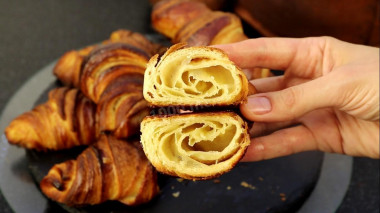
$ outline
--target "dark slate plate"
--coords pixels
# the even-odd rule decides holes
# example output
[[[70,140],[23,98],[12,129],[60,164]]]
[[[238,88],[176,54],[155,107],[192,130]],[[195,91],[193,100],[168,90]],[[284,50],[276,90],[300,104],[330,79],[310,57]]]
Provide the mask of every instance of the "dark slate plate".
[[[237,212],[293,212],[301,207],[301,212],[317,212],[322,209],[331,212],[336,209],[344,195],[348,185],[351,172],[352,161],[350,157],[312,152],[306,152],[286,157],[254,163],[241,163],[229,173],[222,176],[217,181],[213,180],[205,181],[180,181],[175,178],[159,174],[159,184],[161,188],[161,194],[149,203],[138,207],[128,207],[117,202],[107,202],[103,204],[81,208],[71,208],[64,205],[59,205],[69,212],[191,212],[197,211],[218,212],[232,211]],[[3,194],[12,208],[16,212],[54,212],[63,211],[57,204],[47,199],[38,189],[38,183],[47,172],[51,166],[65,160],[74,158],[84,149],[80,147],[66,151],[42,153],[29,151],[9,145],[3,134],[0,142],[0,187]],[[47,89],[55,86],[56,82],[51,72],[54,62],[41,70],[27,82],[20,89],[7,104],[3,112],[0,122],[0,131],[3,132],[8,123],[19,114],[31,109],[35,103],[46,100]],[[250,188],[240,186],[243,181],[250,184]],[[172,195],[179,192],[178,198]]]
[[[323,154],[319,152],[307,152],[291,156],[276,159],[253,163],[241,163],[229,173],[222,176],[216,180],[200,181],[193,181],[183,180],[161,174],[159,174],[159,184],[161,189],[161,193],[158,197],[148,204],[137,207],[128,207],[115,201],[110,201],[100,205],[78,208],[74,208],[63,205],[61,205],[64,209],[70,212],[92,212],[101,210],[101,212],[182,212],[186,210],[200,212],[221,212],[225,211],[232,212],[245,212],[249,211],[258,212],[294,212],[300,207],[312,190],[318,179],[323,157]],[[28,166],[36,183],[39,183],[53,165],[74,158],[83,151],[84,147],[78,147],[72,150],[45,153],[27,150],[27,154]],[[57,82],[53,82],[40,96],[34,105],[47,101],[47,93],[53,88],[61,85]],[[179,197],[172,195],[179,192]]]
[[[68,212],[92,212],[96,211],[105,212],[182,212],[186,211],[197,212],[293,212],[301,206],[312,190],[319,176],[323,154],[316,152],[306,152],[301,154],[255,163],[241,163],[230,172],[215,180],[201,181],[193,181],[183,180],[159,174],[159,183],[161,190],[160,195],[148,204],[137,207],[128,207],[117,202],[109,202],[99,205],[81,208],[72,208],[62,205]],[[27,151],[27,158],[29,162],[29,168],[36,181],[38,183],[53,165],[62,161],[74,158],[81,152],[82,148],[77,148],[73,150],[43,153],[32,151]],[[241,182],[245,182],[251,185],[250,187],[243,187]],[[174,198],[173,193],[179,193],[179,196]]]

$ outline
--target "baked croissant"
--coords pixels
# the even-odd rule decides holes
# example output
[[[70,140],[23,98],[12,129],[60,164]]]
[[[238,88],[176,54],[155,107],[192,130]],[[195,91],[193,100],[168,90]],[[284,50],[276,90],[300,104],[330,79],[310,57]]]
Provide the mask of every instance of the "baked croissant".
[[[127,44],[121,43],[110,43],[99,47],[93,50],[89,55],[82,71],[81,84],[81,91],[88,97],[97,103],[97,122],[99,132],[106,131],[112,132],[118,138],[125,138],[138,133],[139,125],[141,121],[149,112],[146,101],[142,98],[142,93],[144,77],[144,72],[150,55],[141,50]]]
[[[247,125],[237,114],[230,112],[219,112],[215,113],[204,113],[176,115],[165,117],[154,116],[145,118],[141,125],[141,142],[147,157],[157,170],[164,173],[177,176],[188,179],[208,179],[216,177],[232,169],[244,154],[247,147],[250,143],[249,137],[247,131]]]
[[[250,142],[246,123],[234,112],[187,112],[169,116],[161,114],[144,118],[141,125],[141,143],[148,158],[158,171],[171,175],[175,175],[188,179],[209,179],[220,175],[232,169],[242,156]],[[236,105],[245,100],[248,94],[255,91],[249,88],[247,79],[239,68],[235,66],[221,50],[209,47],[185,47],[184,43],[173,45],[158,61],[157,55],[152,58],[148,64],[144,80],[144,96],[150,105],[163,107],[188,106],[221,106],[226,107]]]
[[[96,103],[109,99],[118,94],[131,92],[141,90],[143,82],[143,77],[146,65],[150,57],[150,55],[140,49],[130,45],[122,43],[112,43],[108,44],[102,45],[95,49],[88,55],[81,73],[81,82],[80,87],[82,92],[88,97]]]
[[[231,43],[242,41],[248,38],[244,33],[240,19],[235,14],[217,11],[212,11],[206,7],[203,3],[197,1],[185,0],[164,0],[154,5],[151,15],[152,24],[155,30],[170,38],[173,43],[187,42],[189,46],[196,46],[211,45]],[[250,69],[245,71],[249,77],[256,78],[273,76],[269,69],[261,68],[256,69]]]
[[[87,98],[77,89],[71,89],[67,87],[53,89],[49,94],[49,98],[47,102],[37,106],[32,110],[21,115],[14,119],[6,129],[5,134],[9,143],[21,146],[29,149],[44,150],[56,150],[67,149],[76,146],[83,145],[87,145],[95,141],[95,131],[96,133],[95,117],[96,107],[94,103]]]
[[[138,133],[141,121],[145,116],[149,115],[149,111],[148,104],[144,99],[141,91],[136,92],[119,95],[119,96],[108,101],[98,104],[97,123],[97,129],[101,132],[112,132],[112,134],[119,138],[125,138]]]
[[[73,50],[69,51],[62,56],[58,61],[56,65],[53,70],[54,73],[59,80],[67,86],[80,87],[81,71],[86,58],[90,53],[94,49],[100,45],[93,45],[87,47],[80,50]],[[151,42],[142,35],[138,33],[127,30],[119,30],[112,32],[109,39],[102,42],[103,44],[118,43],[122,43],[130,45],[142,50],[151,56],[163,50],[162,46]]]
[[[138,133],[139,125],[141,121],[149,112],[146,101],[142,98],[142,87],[145,69],[148,61],[151,56],[162,50],[160,45],[152,43],[140,34],[125,30],[119,30],[112,33],[109,40],[104,41],[102,45],[93,46],[79,51],[71,51],[65,54],[59,61],[54,69],[55,75],[67,85],[79,87],[85,95],[97,104],[97,108],[96,113],[98,134],[105,131],[111,132],[118,138],[125,138]]]
[[[236,105],[242,102],[246,97],[248,93],[248,82],[242,71],[230,61],[228,57],[219,49],[208,47],[191,47],[185,48],[186,44],[180,43],[171,47],[158,61],[158,55],[154,56],[149,62],[145,73],[144,84],[144,96],[147,101],[153,105],[157,106],[178,105]]]
[[[108,200],[116,200],[128,205],[136,205],[148,202],[159,192],[156,173],[152,166],[146,158],[139,143],[130,143],[126,141],[118,140],[111,136],[102,135],[98,142],[89,147],[80,154],[76,160],[70,160],[53,166],[40,183],[40,187],[43,193],[52,200],[71,206],[88,204],[92,205],[101,203]]]

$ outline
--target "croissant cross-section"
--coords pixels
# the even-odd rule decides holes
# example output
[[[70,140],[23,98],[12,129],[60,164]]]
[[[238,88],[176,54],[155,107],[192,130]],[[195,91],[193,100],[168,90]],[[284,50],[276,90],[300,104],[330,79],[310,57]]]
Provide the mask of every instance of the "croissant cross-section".
[[[232,112],[209,112],[207,113],[176,115],[165,117],[148,117],[143,120],[141,127],[141,140],[146,154],[151,163],[160,171],[168,174],[182,177],[188,179],[209,179],[220,175],[228,171],[233,168],[243,155],[250,142],[247,132],[247,124],[236,114]]]
[[[205,46],[199,47],[189,47],[185,48],[186,44],[182,43],[173,46],[159,59],[158,55],[151,58],[147,66],[144,78],[144,89],[143,87],[144,98],[153,105],[159,106],[176,105],[236,105],[242,102],[248,93],[248,82],[242,71],[230,61],[227,55],[219,49]]]

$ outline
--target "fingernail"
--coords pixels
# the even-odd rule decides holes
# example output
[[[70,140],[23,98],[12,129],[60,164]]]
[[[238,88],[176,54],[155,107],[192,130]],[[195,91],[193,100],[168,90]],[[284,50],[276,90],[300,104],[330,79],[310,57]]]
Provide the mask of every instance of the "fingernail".
[[[247,103],[247,107],[250,112],[257,114],[264,114],[270,112],[272,108],[271,105],[270,100],[266,97],[254,97],[250,96],[252,97],[248,97]]]

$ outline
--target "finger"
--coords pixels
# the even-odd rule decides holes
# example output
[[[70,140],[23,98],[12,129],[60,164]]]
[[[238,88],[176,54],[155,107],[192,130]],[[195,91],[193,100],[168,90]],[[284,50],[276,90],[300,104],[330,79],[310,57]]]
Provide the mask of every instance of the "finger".
[[[270,134],[276,131],[299,123],[298,121],[294,120],[290,121],[280,122],[273,122],[269,123],[263,122],[254,122],[249,132],[251,138],[256,137],[258,137]]]
[[[294,86],[311,80],[309,79],[299,78],[295,77],[286,79],[285,76],[281,75],[283,76],[277,76],[262,78],[250,80],[250,83],[254,85],[256,89],[257,93],[270,92],[281,90],[286,88],[287,87]]]
[[[259,93],[248,97],[246,102],[240,105],[240,110],[245,117],[250,120],[260,122],[273,122],[293,120],[313,110],[326,107],[334,107],[341,104],[344,91],[339,90],[345,82],[341,82],[332,75],[328,75],[315,79],[314,80],[278,91],[265,93]]]
[[[308,63],[307,57],[309,56],[310,48],[317,48],[316,45],[312,46],[307,42],[304,41],[308,39],[279,38],[259,38],[257,39],[251,39],[236,43],[221,45],[216,45],[213,47],[219,48],[226,52],[230,59],[236,63],[239,67],[245,68],[262,67],[272,69],[280,70],[284,70],[289,67],[290,64],[294,62],[296,55],[302,56],[302,60],[296,61],[296,63],[302,62],[303,63]]]
[[[257,93],[269,92],[284,89],[284,76],[275,76],[271,77],[263,78],[251,80],[250,83],[254,85],[256,89]]]
[[[241,161],[245,162],[250,161],[257,161],[275,158],[292,154],[304,151],[314,150],[318,149],[316,140],[310,130],[303,125],[299,125],[299,126],[283,129],[266,136],[251,139],[251,144],[248,148],[245,155]]]

